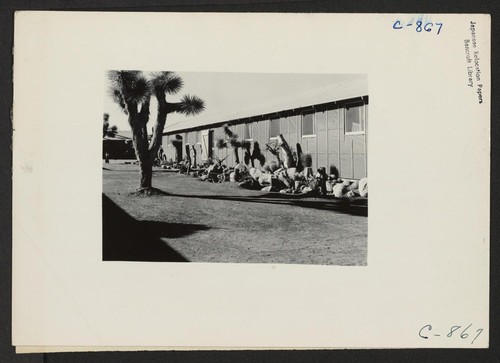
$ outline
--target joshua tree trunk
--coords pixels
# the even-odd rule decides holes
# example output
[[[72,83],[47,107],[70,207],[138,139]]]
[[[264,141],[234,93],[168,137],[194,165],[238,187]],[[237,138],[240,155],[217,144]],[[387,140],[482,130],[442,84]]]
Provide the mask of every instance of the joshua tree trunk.
[[[152,188],[152,167],[153,157],[148,149],[148,144],[146,124],[145,119],[146,121],[149,114],[149,102],[146,102],[142,107],[141,112],[136,112],[134,108],[129,107],[129,123],[132,129],[133,138],[132,139],[134,148],[141,172],[140,185],[140,189],[148,188]]]
[[[152,164],[149,160],[148,156],[144,161],[140,161],[141,174],[140,183],[140,189],[151,188],[152,186]]]
[[[140,182],[140,188],[152,188],[152,159],[150,155],[147,150],[147,138],[144,140],[141,136],[141,134],[134,133],[133,138],[133,142],[136,154],[137,159],[139,164],[141,173]]]
[[[162,144],[162,136],[167,117],[168,111],[168,105],[165,98],[165,94],[161,92],[157,92],[156,97],[158,101],[158,110],[157,117],[155,125],[153,129],[153,133],[151,141],[149,147],[149,151],[152,155],[156,155]]]
[[[240,149],[236,147],[232,148],[234,149],[235,161],[236,164],[239,164],[240,162],[238,150]]]
[[[168,113],[172,112],[173,108],[172,104],[167,103],[164,92],[156,92],[155,95],[158,101],[157,118],[153,130],[151,141],[148,142],[147,130],[146,126],[149,115],[149,101],[143,104],[139,116],[138,122],[131,123],[133,134],[134,148],[137,144],[136,154],[141,170],[140,189],[152,188],[152,174],[153,162],[162,145],[162,136]]]
[[[288,144],[284,138],[282,134],[281,133],[278,137],[279,143],[281,147],[285,154],[285,158],[284,165],[287,168],[295,167],[295,162],[292,151],[291,150]]]

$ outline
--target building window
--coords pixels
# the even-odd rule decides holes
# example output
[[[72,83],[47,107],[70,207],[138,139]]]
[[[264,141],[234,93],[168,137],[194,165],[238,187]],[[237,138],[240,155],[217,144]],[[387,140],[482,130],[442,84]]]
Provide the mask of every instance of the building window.
[[[270,138],[276,138],[279,136],[280,132],[280,119],[278,118],[274,118],[270,120]]]
[[[347,106],[345,109],[345,135],[352,134],[365,134],[365,108],[364,104],[362,105],[357,105]]]
[[[302,114],[302,136],[315,136],[314,123],[314,112],[310,112]]]
[[[245,123],[244,126],[244,139],[247,140],[253,140],[252,129],[252,124],[250,123]]]

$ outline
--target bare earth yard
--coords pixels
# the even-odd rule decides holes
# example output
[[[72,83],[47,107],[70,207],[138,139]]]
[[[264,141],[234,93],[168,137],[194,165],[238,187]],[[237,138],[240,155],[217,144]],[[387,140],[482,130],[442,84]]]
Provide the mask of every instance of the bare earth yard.
[[[316,198],[300,198],[238,188],[236,184],[227,182],[222,184],[199,181],[195,178],[155,168],[152,185],[169,194],[149,197],[131,196],[138,186],[139,174],[137,166],[112,163],[103,166],[103,260],[140,261],[278,263],[344,265],[366,265],[367,255],[367,205],[351,206],[335,201]]]

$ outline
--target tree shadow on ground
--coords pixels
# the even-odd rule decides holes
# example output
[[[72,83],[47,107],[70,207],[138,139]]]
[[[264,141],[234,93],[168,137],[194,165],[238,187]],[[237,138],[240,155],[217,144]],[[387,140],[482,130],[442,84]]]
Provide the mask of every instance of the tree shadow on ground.
[[[294,206],[299,206],[305,208],[311,208],[321,210],[329,210],[341,213],[359,216],[368,216],[368,207],[366,199],[357,199],[352,201],[340,199],[341,200],[321,199],[309,200],[305,198],[295,198],[278,193],[270,193],[254,196],[233,196],[211,195],[198,195],[182,194],[168,193],[169,196],[205,199],[260,203],[275,204]]]
[[[140,172],[139,168],[135,169],[114,169],[103,167],[103,171],[116,172],[120,172],[140,173]]]
[[[139,221],[135,219],[127,213],[110,199],[103,194],[102,210],[103,214],[103,261],[152,261],[175,262],[189,262],[186,258],[162,241],[161,237],[170,238],[181,238],[201,230],[206,230],[210,227],[203,225],[173,223],[150,221]]]

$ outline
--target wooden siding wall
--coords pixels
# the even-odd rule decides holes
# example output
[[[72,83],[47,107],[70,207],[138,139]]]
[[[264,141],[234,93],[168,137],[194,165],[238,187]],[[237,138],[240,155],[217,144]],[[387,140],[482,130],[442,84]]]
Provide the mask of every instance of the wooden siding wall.
[[[337,167],[342,178],[359,179],[367,176],[367,149],[368,123],[368,105],[365,105],[365,134],[351,135],[346,135],[344,131],[345,108],[314,112],[314,136],[302,136],[302,115],[296,115],[280,118],[280,131],[295,152],[296,144],[300,142],[303,152],[312,154],[312,166],[314,170],[322,166],[327,168],[329,174],[331,165]],[[263,120],[256,122],[251,122],[250,127],[252,140],[258,142],[262,152],[265,156],[267,162],[276,159],[266,148],[265,144],[269,142],[270,120]],[[235,159],[233,150],[229,148],[220,149],[214,147],[213,154],[221,159],[227,158],[223,163],[230,166],[235,166]],[[175,134],[163,137],[163,147],[168,160],[175,160],[175,148],[171,145],[170,140],[175,138]],[[179,134],[183,137],[183,156],[185,156],[185,146],[186,142],[192,145],[196,143],[198,130]],[[209,128],[214,131],[214,145],[216,144],[217,140],[226,138],[223,127]],[[231,130],[238,135],[241,140],[244,136],[244,124],[230,126]],[[244,151],[240,149],[238,154],[242,163]],[[197,161],[201,161],[200,156],[200,148],[198,147]]]
[[[168,161],[175,161],[176,159],[176,154],[175,149],[171,142],[171,141],[175,139],[175,135],[164,135],[162,141],[162,145],[163,149]]]

